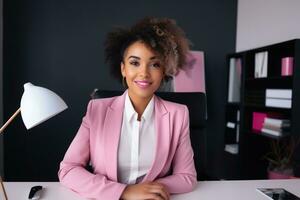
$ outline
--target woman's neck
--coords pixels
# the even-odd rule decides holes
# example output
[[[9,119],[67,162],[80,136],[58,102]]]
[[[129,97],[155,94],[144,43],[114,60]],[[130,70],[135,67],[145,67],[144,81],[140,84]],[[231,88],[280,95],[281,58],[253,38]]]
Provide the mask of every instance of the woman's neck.
[[[140,121],[142,115],[147,106],[151,99],[153,95],[150,97],[139,97],[133,94],[131,94],[128,90],[128,94],[134,108],[138,115],[138,121]]]

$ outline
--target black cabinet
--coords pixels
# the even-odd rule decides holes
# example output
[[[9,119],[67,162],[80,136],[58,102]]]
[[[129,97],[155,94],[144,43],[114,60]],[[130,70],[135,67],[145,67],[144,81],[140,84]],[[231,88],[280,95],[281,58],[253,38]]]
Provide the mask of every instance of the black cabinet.
[[[267,178],[267,170],[269,163],[263,158],[270,150],[270,142],[284,140],[288,138],[295,140],[299,140],[300,130],[300,40],[296,39],[263,47],[237,53],[232,53],[227,56],[227,78],[228,82],[227,93],[227,101],[225,105],[224,146],[224,164],[225,166],[224,179],[263,179]],[[294,151],[293,159],[294,163],[293,167],[295,176],[300,176],[300,151],[298,146]],[[273,119],[288,125],[270,133],[270,129],[275,128],[269,126]]]

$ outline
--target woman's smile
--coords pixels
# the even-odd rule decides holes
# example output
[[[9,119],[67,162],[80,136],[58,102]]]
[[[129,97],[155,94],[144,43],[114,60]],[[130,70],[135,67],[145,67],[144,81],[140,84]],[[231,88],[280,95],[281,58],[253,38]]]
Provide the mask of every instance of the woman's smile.
[[[133,81],[137,84],[137,86],[143,89],[147,89],[152,83],[150,81],[144,80],[135,80],[137,81]]]

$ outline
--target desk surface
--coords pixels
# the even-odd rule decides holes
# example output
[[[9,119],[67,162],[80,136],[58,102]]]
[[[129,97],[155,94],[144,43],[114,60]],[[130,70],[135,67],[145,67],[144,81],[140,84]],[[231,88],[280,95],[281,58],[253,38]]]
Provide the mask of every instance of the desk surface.
[[[267,198],[255,190],[256,188],[263,187],[279,187],[284,188],[289,191],[300,197],[300,179],[291,179],[287,180],[262,180],[240,181],[203,181],[199,182],[196,188],[193,192],[184,194],[177,195],[173,195],[170,200],[210,200],[214,199],[231,200],[241,200],[239,199],[248,200],[267,200]],[[31,187],[37,185],[41,185],[45,188],[43,191],[41,200],[64,200],[68,199],[77,200],[84,200],[80,196],[62,186],[57,182],[5,182],[4,184],[7,191],[9,200],[23,199],[27,199],[29,191]]]

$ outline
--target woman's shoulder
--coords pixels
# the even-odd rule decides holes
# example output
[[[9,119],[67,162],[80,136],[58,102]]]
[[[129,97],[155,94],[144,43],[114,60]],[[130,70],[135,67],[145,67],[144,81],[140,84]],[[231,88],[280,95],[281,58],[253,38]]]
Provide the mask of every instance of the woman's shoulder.
[[[115,97],[101,98],[95,99],[91,99],[90,102],[91,103],[96,106],[101,105],[108,105],[112,104],[112,103],[115,99],[119,97],[120,96],[113,96]]]
[[[111,106],[116,100],[119,96],[115,96],[113,97],[105,98],[93,99],[89,101],[88,106],[88,112],[97,112],[97,114],[100,110],[104,111],[102,110],[107,110],[107,108],[111,107]]]
[[[164,104],[163,105],[166,109],[167,110],[170,112],[175,111],[180,111],[185,112],[183,111],[187,110],[187,106],[183,104],[178,103],[166,100],[162,99],[164,98],[158,97],[157,98],[157,99],[160,104]]]

